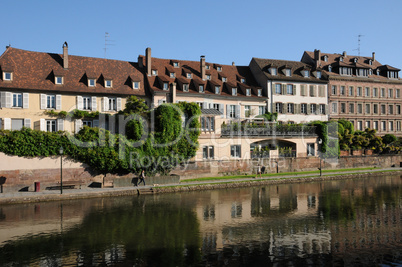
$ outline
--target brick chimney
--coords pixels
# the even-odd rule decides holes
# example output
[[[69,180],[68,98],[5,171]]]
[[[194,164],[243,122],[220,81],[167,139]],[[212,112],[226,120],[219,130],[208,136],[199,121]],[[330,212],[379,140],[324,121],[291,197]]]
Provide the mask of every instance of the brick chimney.
[[[171,104],[172,103],[176,103],[176,83],[173,82],[170,86]]]
[[[343,52],[342,56],[345,57],[347,57],[346,51],[343,51]]]
[[[67,42],[64,42],[63,47],[63,67],[64,69],[68,69],[68,46]]]
[[[151,76],[151,48],[147,47],[149,48],[146,48],[146,63],[145,61],[147,74],[149,76]]]
[[[144,67],[143,56],[139,55],[138,58],[137,62],[138,60],[138,63],[139,67],[142,68]]]
[[[200,71],[202,80],[205,80],[206,74],[205,56],[203,54],[200,58]]]
[[[372,61],[375,62],[375,52],[372,52]]]
[[[321,55],[320,50],[314,50],[314,59],[316,64],[316,68],[317,67],[321,65]]]

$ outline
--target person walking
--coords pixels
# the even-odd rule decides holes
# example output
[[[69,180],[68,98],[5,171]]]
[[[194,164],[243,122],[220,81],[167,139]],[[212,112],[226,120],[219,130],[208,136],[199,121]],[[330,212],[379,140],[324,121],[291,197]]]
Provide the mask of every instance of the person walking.
[[[260,164],[258,164],[257,174],[255,178],[257,178],[259,174],[260,178],[262,178],[261,172],[262,173]]]
[[[146,183],[145,185],[145,172],[146,171],[142,170],[140,176],[139,175],[139,180],[138,187],[142,181],[143,182],[145,187]]]

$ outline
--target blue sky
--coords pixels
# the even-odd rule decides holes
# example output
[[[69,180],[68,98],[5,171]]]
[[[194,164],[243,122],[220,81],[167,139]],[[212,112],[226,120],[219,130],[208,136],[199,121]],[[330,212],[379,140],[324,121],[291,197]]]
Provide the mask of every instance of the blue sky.
[[[152,0],[111,1],[99,0],[52,0],[34,1],[30,0],[10,1],[3,0],[0,5],[3,12],[0,19],[3,26],[0,37],[0,53],[4,52],[6,45],[33,51],[61,53],[64,40],[69,43],[69,54],[103,58],[105,54],[105,32],[109,33],[106,57],[112,59],[136,61],[139,54],[144,54],[146,47],[152,47],[152,57],[191,60],[199,61],[200,55],[205,55],[208,62],[224,64],[248,65],[252,57],[292,60],[300,60],[304,50],[311,51],[317,49],[329,53],[341,53],[345,51],[350,55],[358,55],[358,35],[361,35],[360,56],[371,56],[372,52],[376,52],[376,59],[383,63],[402,69],[401,34],[402,17],[399,13],[402,9],[402,1],[396,0],[375,1],[371,0],[306,1],[294,0],[283,1],[257,0],[172,1]]]

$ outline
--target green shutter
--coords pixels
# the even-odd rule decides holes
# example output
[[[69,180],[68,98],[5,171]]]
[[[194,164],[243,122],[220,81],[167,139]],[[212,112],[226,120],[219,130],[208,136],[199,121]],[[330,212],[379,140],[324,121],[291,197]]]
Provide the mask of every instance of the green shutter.
[[[296,95],[296,86],[297,85],[293,84],[293,95]]]
[[[281,91],[282,95],[286,95],[286,84],[282,84],[282,93]]]

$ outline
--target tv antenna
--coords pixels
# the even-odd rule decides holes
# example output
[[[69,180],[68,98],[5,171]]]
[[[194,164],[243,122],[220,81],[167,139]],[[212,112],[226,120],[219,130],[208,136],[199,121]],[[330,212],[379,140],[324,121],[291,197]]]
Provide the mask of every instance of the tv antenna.
[[[356,37],[358,37],[358,48],[353,50],[356,51],[357,49],[358,53],[358,56],[360,56],[360,49],[361,37],[365,36],[360,34]]]
[[[110,42],[114,42],[114,40],[110,40],[108,39],[110,36],[111,35],[107,32],[105,32],[105,41],[104,54],[104,58],[106,58],[107,47],[109,46],[116,45],[112,43]]]

